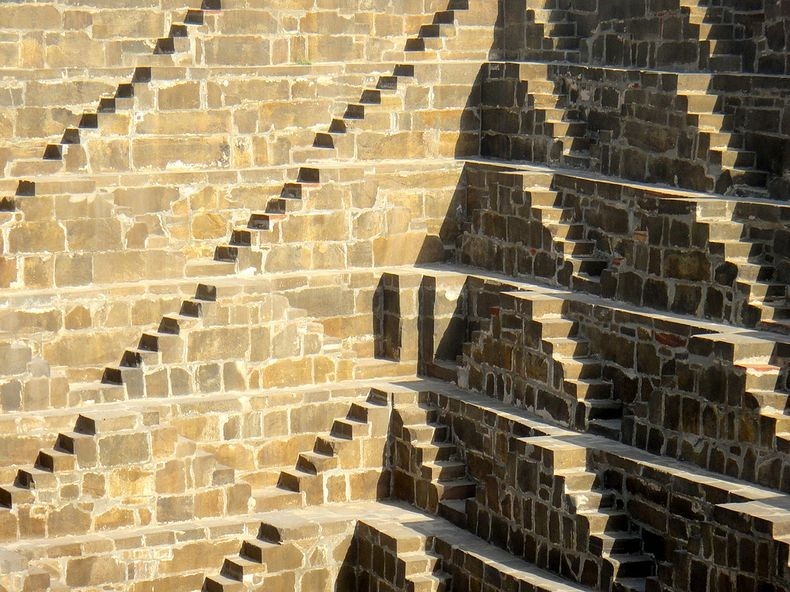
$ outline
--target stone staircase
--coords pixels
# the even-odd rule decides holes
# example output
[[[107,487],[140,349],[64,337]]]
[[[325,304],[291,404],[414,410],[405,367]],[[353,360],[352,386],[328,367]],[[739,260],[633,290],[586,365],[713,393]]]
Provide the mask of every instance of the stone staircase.
[[[711,432],[711,412],[714,407],[735,408],[742,414],[736,425],[717,431],[717,436],[725,440],[742,443],[743,451],[733,448],[730,455],[700,453],[694,456],[694,461],[710,469],[778,489],[786,488],[781,481],[786,461],[785,455],[790,443],[790,419],[786,407],[788,393],[787,370],[782,363],[784,356],[777,344],[770,340],[748,335],[711,334],[695,336],[689,342],[689,359],[678,366],[680,379],[674,391],[687,401],[685,411],[679,415],[680,423],[676,425],[671,421],[665,425],[667,429],[696,433],[706,439]],[[709,387],[721,379],[732,395],[727,396],[724,391],[717,392]],[[695,402],[699,402],[700,417],[694,412]],[[738,452],[748,457],[749,461],[738,459]],[[732,369],[732,375],[722,370],[725,366]]]
[[[545,473],[550,472],[555,484],[551,489],[552,494],[562,500],[558,509],[568,512],[576,522],[581,541],[577,539],[577,548],[601,559],[598,583],[593,575],[587,573],[588,583],[593,583],[602,588],[627,592],[646,589],[646,580],[655,573],[654,560],[642,552],[642,540],[639,535],[630,531],[630,520],[615,492],[597,487],[598,477],[596,473],[587,471],[587,450],[571,443],[559,442],[550,437],[524,438],[526,459],[538,463],[535,472],[543,482]],[[540,536],[552,536],[546,529],[546,524],[535,524]],[[534,484],[540,496],[541,484]]]
[[[352,404],[346,417],[334,420],[330,433],[317,438],[312,451],[300,453],[295,468],[281,471],[277,485],[278,489],[298,494],[307,505],[363,499],[368,495],[375,499],[380,493],[381,483],[387,479],[382,473],[381,460],[384,450],[390,411],[387,405],[387,394],[374,390],[366,401]]]
[[[194,443],[178,437],[174,428],[161,424],[157,412],[126,412],[121,408],[81,413],[72,431],[59,434],[54,446],[40,451],[33,467],[20,470],[13,485],[0,487],[0,502],[4,509],[3,523],[6,542],[23,539],[86,534],[107,529],[161,524],[187,519],[191,516],[230,516],[246,512],[250,492],[248,484],[235,484],[233,469],[218,463],[212,455],[198,450]],[[131,489],[124,484],[131,472],[135,477],[135,485]],[[159,493],[155,501],[145,496],[153,491]]]
[[[438,409],[430,405],[417,394],[407,393],[395,393],[393,430],[395,439],[394,450],[394,494],[397,499],[402,499],[425,511],[444,517],[458,526],[464,526],[466,520],[465,501],[474,496],[476,484],[466,476],[465,464],[452,440],[450,428],[439,421]]]
[[[687,124],[698,132],[700,145],[698,157],[708,163],[710,174],[713,178],[715,192],[723,194],[764,195],[768,174],[757,168],[756,153],[743,148],[744,142],[742,135],[734,132],[733,122],[734,116],[724,111],[722,101],[718,95],[708,92],[712,82],[710,75],[700,74],[680,74],[678,78],[678,96],[685,99],[688,113]]]
[[[746,27],[735,20],[734,10],[727,6],[718,6],[701,2],[689,2],[685,0],[680,2],[681,11],[688,16],[688,22],[695,37],[701,40],[708,60],[701,60],[699,66],[702,70],[719,71],[742,71],[746,64],[744,58],[747,43],[744,39],[746,32]]]
[[[560,2],[545,3],[539,8],[534,8],[529,5],[538,3],[528,3],[526,14],[525,39],[526,52],[525,59],[539,61],[554,61],[576,63],[580,62],[580,53],[579,49],[581,40],[577,33],[576,24],[570,11],[559,7]]]
[[[570,168],[592,168],[591,143],[584,114],[575,103],[572,90],[564,80],[554,75],[547,63],[535,62],[523,62],[518,64],[490,65],[486,73],[492,79],[505,78],[515,74],[515,65],[518,69],[518,79],[525,82],[526,93],[521,85],[507,86],[506,82],[500,83],[502,91],[493,90],[487,95],[488,87],[484,87],[483,95],[484,119],[486,116],[486,107],[491,107],[484,122],[480,153],[484,156],[502,157],[506,154],[514,160],[530,160]],[[527,107],[524,124],[516,129],[485,128],[489,121],[494,122],[498,108],[522,104]],[[505,150],[494,141],[500,142],[502,133],[518,135],[523,127],[530,136],[512,140]],[[497,126],[503,126],[507,121],[503,119]]]
[[[443,560],[433,549],[435,543],[434,538],[412,531],[408,527],[379,520],[361,522],[356,531],[360,552],[358,589],[380,589],[384,586],[390,586],[410,592],[447,592],[452,589],[452,578],[442,567]],[[383,563],[375,559],[376,551],[384,553],[385,558]],[[396,567],[391,571],[387,566],[392,564]]]
[[[32,158],[25,145],[7,167],[0,233],[0,282],[5,310],[0,311],[0,470],[13,484],[0,488],[1,585],[13,589],[286,589],[300,592],[336,589],[608,591],[787,589],[790,423],[787,418],[787,220],[776,181],[783,173],[785,81],[746,74],[750,62],[781,55],[775,33],[751,25],[777,7],[671,5],[655,40],[650,27],[656,6],[631,6],[588,39],[597,17],[589,3],[526,4],[523,32],[513,36],[516,19],[478,1],[366,10],[348,6],[275,11],[247,5],[207,1],[169,26],[169,33],[122,58],[109,94]],[[523,61],[480,64],[504,49],[491,44],[498,33],[521,46]],[[463,228],[459,260],[480,266],[422,270],[412,265],[449,257]],[[131,302],[144,302],[133,283],[153,276],[170,278],[150,289],[150,308],[134,313]],[[398,385],[336,386],[337,380],[400,375]],[[100,37],[99,7],[88,7],[76,26]],[[480,134],[484,155],[516,163],[455,161],[477,154]],[[30,7],[23,2],[0,10],[0,24]],[[381,320],[376,303],[382,292],[393,299]],[[106,349],[123,352],[119,364],[106,366]],[[185,297],[184,276],[199,284],[194,297]],[[415,368],[446,378],[445,382],[414,377]],[[579,66],[598,50],[604,66]],[[678,73],[694,61],[709,74]],[[19,40],[0,39],[0,56]],[[612,17],[612,6],[600,4],[601,20]],[[632,65],[644,57],[663,69]]]
[[[479,374],[494,370],[497,366],[516,370],[527,383],[538,382],[525,393],[508,395],[521,405],[569,426],[619,439],[621,426],[622,404],[615,398],[612,383],[606,379],[601,359],[590,350],[589,342],[578,334],[580,324],[566,316],[564,301],[551,295],[527,292],[505,292],[488,328],[484,327],[473,333],[471,342],[465,346],[463,363],[475,384]],[[514,361],[519,359],[512,350],[523,347],[530,353],[529,367],[523,370],[513,367]],[[508,343],[508,350],[496,359],[487,352],[490,345],[496,342]]]
[[[386,126],[383,135],[364,139],[369,144],[374,145],[394,141],[395,145],[402,141],[401,136],[385,133],[392,125],[390,121],[392,107],[403,107],[401,95],[391,91],[399,91],[399,80],[414,77],[415,66],[411,64],[397,64],[391,75],[379,77],[374,88],[363,89],[358,102],[345,105],[342,117],[334,118],[327,131],[316,134],[313,143],[314,150],[307,153],[308,159],[323,158],[318,152],[328,152],[332,160],[368,157],[358,134],[348,133],[366,119]],[[252,231],[272,231],[277,222],[282,221],[289,211],[289,200],[301,199],[306,186],[316,186],[321,183],[322,175],[321,168],[313,166],[300,166],[295,181],[284,184],[279,197],[270,199],[264,211],[252,213],[245,227],[238,227],[233,230],[229,244],[217,246],[214,256],[215,264],[197,261],[193,264],[201,269],[217,269],[220,274],[234,270],[260,267],[260,262],[253,249],[261,244],[261,236]],[[432,25],[424,25],[420,30],[420,36],[407,41],[406,54],[425,52],[432,46],[426,43],[426,39],[442,42],[445,36],[452,35],[455,31],[454,24],[457,11],[467,10],[470,6],[465,2],[459,2],[446,11],[436,12]],[[376,109],[371,117],[371,107],[382,107],[388,110],[383,112]],[[380,127],[377,134],[382,134]]]
[[[135,93],[152,81],[150,65],[134,67],[130,82],[119,83],[114,93],[102,96],[94,109],[85,110],[78,118],[78,125],[66,128],[59,141],[47,144],[40,159],[16,159],[7,166],[7,175],[14,177],[52,175],[84,169],[88,161],[84,146],[85,140],[95,130],[106,132],[122,126],[128,117],[125,113],[134,108]],[[183,17],[176,17],[170,26],[168,35],[156,40],[153,53],[158,58],[148,59],[152,63],[169,63],[169,56],[190,50],[189,29],[203,25],[208,14],[221,10],[221,0],[206,0],[199,9],[187,9]],[[29,195],[34,186],[27,180],[20,180],[17,187],[17,195]]]
[[[469,229],[462,239],[462,261],[477,265],[485,263],[478,255],[475,242],[493,239],[505,249],[523,242],[528,237],[529,251],[506,259],[503,272],[514,275],[530,274],[558,284],[594,294],[601,293],[601,274],[610,264],[609,257],[602,255],[595,240],[588,239],[588,226],[581,215],[577,196],[553,187],[552,176],[544,173],[499,169],[494,165],[490,170],[491,183],[497,183],[499,193],[475,204]],[[497,199],[506,209],[504,215],[491,211],[490,204]]]

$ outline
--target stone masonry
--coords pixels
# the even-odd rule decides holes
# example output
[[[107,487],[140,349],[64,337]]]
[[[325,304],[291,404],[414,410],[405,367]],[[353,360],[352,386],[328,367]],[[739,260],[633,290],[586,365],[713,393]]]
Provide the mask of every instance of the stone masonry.
[[[790,0],[104,0],[9,0],[0,11],[0,592],[790,592]]]

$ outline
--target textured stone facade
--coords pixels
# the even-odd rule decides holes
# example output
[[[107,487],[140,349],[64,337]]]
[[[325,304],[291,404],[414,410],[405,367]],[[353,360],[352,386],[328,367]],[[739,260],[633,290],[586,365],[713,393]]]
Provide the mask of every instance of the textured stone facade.
[[[588,0],[381,0],[348,2],[243,0],[18,0],[0,5],[0,557],[0,592],[48,591],[541,592],[790,592],[790,86],[790,5],[787,0],[637,0],[629,3]]]

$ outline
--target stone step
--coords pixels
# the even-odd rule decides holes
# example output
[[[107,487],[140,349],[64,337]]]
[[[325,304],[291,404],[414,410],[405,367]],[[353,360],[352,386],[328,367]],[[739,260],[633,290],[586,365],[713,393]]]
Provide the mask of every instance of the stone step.
[[[553,89],[546,93],[540,92],[530,93],[528,96],[527,106],[538,110],[551,109],[560,109],[567,104],[567,98],[553,94]]]
[[[370,434],[370,427],[368,423],[352,419],[347,418],[345,419],[336,419],[333,423],[331,431],[331,435],[342,439],[350,440],[356,437],[366,436]]]
[[[523,80],[527,83],[528,94],[532,97],[539,97],[542,99],[555,98],[559,98],[556,91],[557,89],[557,83],[552,80],[537,78]]]
[[[421,464],[428,462],[446,461],[453,460],[457,453],[457,447],[451,443],[435,443],[429,444],[421,443],[414,446],[415,454],[416,452],[417,461]]]
[[[689,113],[686,118],[687,124],[692,127],[696,127],[701,131],[714,132],[731,131],[733,124],[733,116],[714,113]]]
[[[784,413],[788,408],[788,404],[790,397],[787,393],[771,390],[765,390],[753,389],[746,392],[745,394],[751,397],[759,408],[769,408]]]
[[[568,492],[566,495],[570,509],[574,512],[597,511],[604,509],[613,509],[616,499],[616,497],[613,492],[588,491],[582,492]]]
[[[769,282],[758,282],[740,283],[739,288],[741,288],[752,298],[762,301],[768,301],[776,299],[785,299],[788,295],[788,286],[781,283]]]
[[[452,461],[446,460],[444,461],[433,461],[422,463],[420,467],[421,475],[423,478],[431,481],[461,479],[466,475],[466,467],[464,463],[460,461]]]
[[[620,418],[612,419],[604,419],[597,418],[588,420],[587,425],[587,432],[600,436],[617,441],[622,440],[622,421]]]
[[[444,500],[440,500],[438,506],[438,515],[455,525],[461,528],[466,528],[467,521],[466,508],[466,500],[462,499],[446,499]]]
[[[563,337],[555,338],[546,338],[542,338],[543,344],[543,350],[549,355],[557,355],[563,357],[586,356],[589,352],[589,342],[583,339]]]
[[[382,402],[373,397],[369,397],[368,401],[362,402],[355,402],[351,404],[347,417],[352,420],[365,423],[375,420],[382,412],[387,413],[387,407],[386,402]],[[327,340],[331,340],[329,337]]]
[[[556,138],[581,138],[585,136],[587,132],[587,124],[583,121],[574,121],[568,120],[554,121],[547,119],[545,124],[549,134]]]
[[[573,273],[585,274],[591,276],[600,276],[603,270],[609,266],[609,262],[610,261],[593,256],[569,256],[564,259],[566,265],[570,264]]]
[[[767,186],[768,172],[757,169],[748,167],[721,165],[721,169],[725,176],[726,184],[722,185],[720,179],[717,188],[723,192],[732,185],[739,186],[761,188]]]
[[[449,438],[449,429],[446,425],[433,423],[427,424],[404,425],[402,430],[404,439],[413,442],[430,443],[443,442],[447,442]]]
[[[600,361],[594,358],[577,358],[558,356],[554,356],[555,363],[560,365],[564,380],[600,378],[602,369]]]
[[[714,243],[710,241],[709,246],[711,253],[722,254],[726,260],[731,260],[740,259],[745,260],[753,256],[759,255],[761,250],[757,244],[740,240],[726,240]]]
[[[639,535],[617,532],[605,532],[607,533],[592,534],[589,540],[588,547],[591,553],[598,556],[607,556],[613,554],[628,554],[641,552],[642,548],[642,541]]]
[[[562,195],[556,191],[541,189],[537,188],[524,189],[524,194],[528,197],[529,203],[532,207],[558,208],[562,208]]]
[[[586,151],[579,151],[571,149],[573,150],[564,150],[561,159],[561,164],[566,167],[571,168],[581,168],[590,169],[591,155]]]
[[[0,486],[0,508],[10,509],[19,505],[30,504],[35,501],[35,497],[30,488],[16,485],[8,485],[4,486]]]
[[[551,223],[566,222],[572,220],[575,212],[572,208],[559,208],[551,206],[534,206],[530,208],[531,216],[536,220],[542,223]]]
[[[699,132],[701,144],[705,145],[709,149],[739,149],[743,147],[744,143],[744,139],[741,134],[726,132]]]
[[[773,279],[775,271],[774,267],[738,260],[734,260],[738,270],[738,280],[753,282],[764,281],[769,281]]]
[[[572,469],[559,469],[554,471],[555,477],[561,478],[564,483],[564,490],[567,495],[585,495],[591,492],[600,481],[599,476],[595,473],[574,468]]]
[[[215,575],[206,577],[203,589],[204,592],[244,592],[246,588],[245,584],[238,580],[222,575]]]
[[[524,312],[530,315],[533,320],[538,320],[542,323],[559,319],[564,309],[565,300],[545,294],[530,292],[520,292],[512,296],[520,302],[526,303]]]
[[[405,588],[406,592],[450,592],[450,588],[452,579],[449,574],[442,572],[438,572],[430,574],[413,575],[405,578]]]
[[[434,407],[423,405],[409,405],[405,406],[396,407],[395,410],[404,425],[418,425],[430,423],[435,423],[438,418],[438,410]]]
[[[457,479],[445,481],[436,481],[431,484],[436,490],[438,500],[448,499],[466,499],[474,497],[476,489],[476,483],[470,480],[464,479]]]
[[[54,473],[59,471],[74,470],[76,467],[76,456],[69,451],[54,449],[43,450],[39,452],[35,465],[37,468]]]
[[[698,28],[698,35],[701,40],[733,40],[735,33],[735,28],[733,24],[710,23],[703,22],[696,25]]]
[[[624,555],[616,554],[612,554],[607,557],[614,567],[614,578],[646,577],[655,574],[655,560],[650,556],[638,554]]]
[[[729,148],[725,150],[713,149],[709,151],[709,160],[713,166],[732,167],[753,168],[756,162],[756,155],[754,152]]]
[[[620,419],[622,416],[622,405],[620,401],[608,399],[585,399],[579,403],[585,408],[585,415],[588,422],[592,420],[601,420]]]
[[[568,22],[571,17],[569,12],[566,10],[560,10],[552,8],[537,8],[527,7],[526,14],[527,22],[544,23],[563,23]]]
[[[684,98],[686,102],[686,109],[689,114],[713,114],[719,104],[720,98],[717,94],[697,93],[682,93],[680,96]]]
[[[304,452],[300,453],[296,465],[296,469],[303,472],[313,474],[336,468],[338,465],[338,459],[333,455],[328,455],[315,452]]]
[[[591,255],[595,248],[596,243],[594,241],[566,239],[565,240],[555,239],[554,241],[554,245],[557,251],[566,255]]]
[[[609,509],[591,509],[578,511],[576,515],[584,517],[589,524],[590,533],[601,533],[609,531],[627,531],[630,525],[630,520],[627,513],[620,510],[608,508]]]
[[[286,469],[280,472],[280,477],[277,486],[278,488],[293,492],[302,492],[307,479],[315,477],[314,473],[307,472],[298,468],[296,469]]]
[[[19,469],[15,484],[20,487],[30,489],[43,490],[52,489],[58,487],[58,477],[51,471],[38,468],[28,468],[26,469]]]
[[[575,337],[578,331],[578,322],[558,317],[544,317],[537,321],[540,325],[540,334],[542,339],[551,339],[570,338]]]
[[[744,233],[745,229],[744,224],[726,222],[719,220],[698,219],[698,223],[707,225],[708,229],[708,236],[709,240],[727,240],[725,239],[735,240],[740,239]]]
[[[266,571],[267,567],[265,563],[261,563],[239,555],[235,557],[226,558],[221,569],[220,575],[232,580],[243,582],[245,577],[251,576],[254,574]]]
[[[561,224],[551,223],[546,225],[547,229],[549,229],[555,239],[560,239],[564,240],[571,239],[575,240],[584,238],[585,226],[582,224]]]
[[[95,439],[93,435],[77,433],[78,432],[65,432],[59,434],[57,437],[56,447],[74,456],[83,464],[90,464],[86,460],[95,462],[97,448]]]
[[[776,304],[769,304],[763,303],[760,305],[761,311],[761,321],[782,321],[790,319],[790,303],[783,301]]]
[[[408,577],[414,575],[434,571],[440,563],[441,558],[436,555],[419,551],[402,553],[397,556],[396,560],[401,567],[403,574]]]
[[[579,400],[598,399],[610,399],[612,395],[613,384],[607,380],[596,378],[581,378],[579,379],[565,379],[563,382],[563,390],[570,395],[575,397]]]
[[[722,39],[712,39],[706,41],[707,51],[711,56],[716,55],[720,55],[739,56],[743,55],[745,44],[744,40]]]

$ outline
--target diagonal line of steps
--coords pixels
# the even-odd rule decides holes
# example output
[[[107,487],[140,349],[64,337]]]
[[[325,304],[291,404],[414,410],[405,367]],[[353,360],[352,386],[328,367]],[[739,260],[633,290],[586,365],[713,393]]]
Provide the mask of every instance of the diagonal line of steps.
[[[100,97],[95,110],[82,112],[77,126],[66,128],[59,142],[46,144],[41,159],[30,160],[20,159],[11,163],[9,172],[12,177],[38,176],[78,170],[85,162],[83,139],[92,130],[100,129],[103,121],[111,119],[114,114],[130,110],[134,107],[135,87],[149,84],[152,80],[152,66],[139,66],[134,68],[129,82],[120,83],[113,94]],[[168,36],[156,40],[153,55],[166,57],[179,52],[185,52],[191,49],[188,37],[188,28],[203,25],[206,13],[221,10],[221,0],[205,0],[200,9],[188,9],[180,22],[174,22],[171,26]],[[31,185],[32,181],[22,178],[18,183],[16,196],[29,196],[34,189]],[[0,211],[13,209],[13,198],[3,197],[0,201]]]

